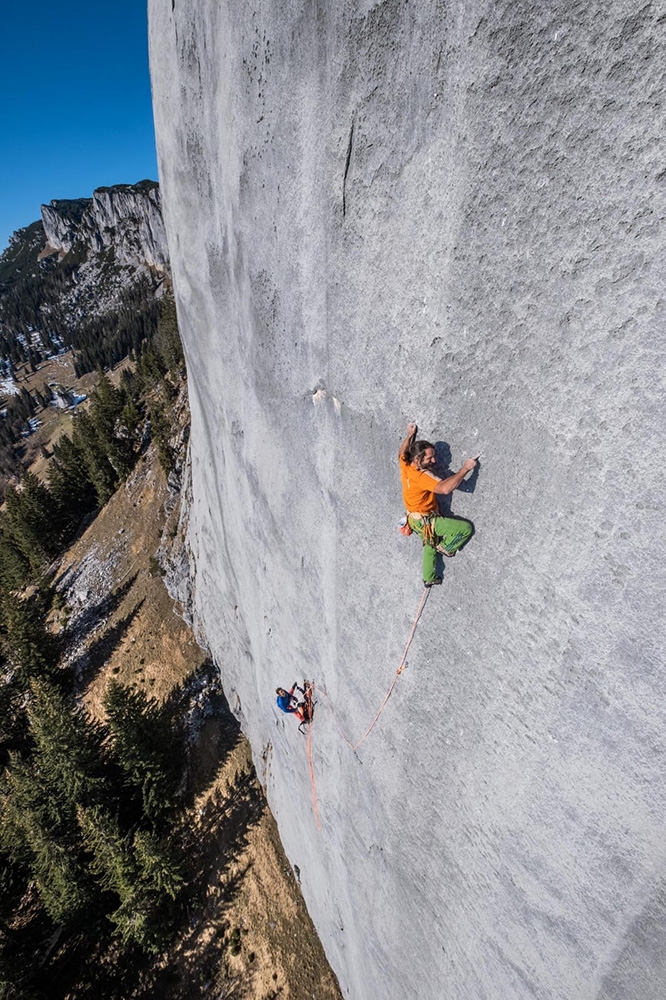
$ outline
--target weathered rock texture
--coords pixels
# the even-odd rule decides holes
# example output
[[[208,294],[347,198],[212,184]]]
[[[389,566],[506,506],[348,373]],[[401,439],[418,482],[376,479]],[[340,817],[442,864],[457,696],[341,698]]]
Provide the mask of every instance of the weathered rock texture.
[[[190,379],[193,507],[189,535],[194,559],[196,613],[252,745],[289,857],[299,866],[305,898],[344,991],[355,1000],[592,1000],[658,1000],[666,989],[664,510],[666,173],[664,9],[658,4],[436,2],[244,3],[227,0],[150,0],[151,61],[165,218]],[[420,548],[395,530],[401,507],[395,455],[408,418],[417,418],[425,436],[450,443],[454,465],[481,449],[484,463],[474,493],[455,493],[452,508],[474,520],[477,534],[431,595],[404,672],[377,727],[355,757],[320,699],[311,735],[322,831],[313,814],[305,739],[274,709],[274,687],[305,674],[327,688],[343,728],[356,738],[373,718],[398,664],[420,593]]]
[[[112,246],[118,265],[147,265],[161,271],[167,270],[168,262],[168,251],[161,211],[159,186],[154,182],[143,181],[136,185],[120,185],[97,189],[91,199],[55,200],[41,207],[42,219],[49,247],[67,253],[78,240],[88,249],[99,253]]]

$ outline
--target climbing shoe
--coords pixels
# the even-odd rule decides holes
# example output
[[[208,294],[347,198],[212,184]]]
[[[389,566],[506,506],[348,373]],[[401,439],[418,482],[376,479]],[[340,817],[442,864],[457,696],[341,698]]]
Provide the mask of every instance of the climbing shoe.
[[[438,585],[442,585],[442,577],[437,577],[432,581],[424,581],[424,586],[427,588]]]
[[[452,558],[456,555],[455,551],[454,553],[448,552],[440,543],[436,547],[436,551],[446,557]]]

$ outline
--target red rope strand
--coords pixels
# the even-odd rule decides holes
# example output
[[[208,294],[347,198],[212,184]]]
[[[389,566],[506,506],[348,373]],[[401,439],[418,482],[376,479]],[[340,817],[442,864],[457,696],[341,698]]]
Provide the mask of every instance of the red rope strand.
[[[338,719],[330,699],[325,689],[321,688],[320,690],[333,717],[344,741],[355,752],[368,737],[379,720],[394,689],[400,675],[406,667],[407,655],[415,634],[419,621],[424,609],[431,589],[424,586],[423,592],[399,666],[396,670],[389,688],[374,718],[358,741],[354,743],[348,738]],[[322,826],[318,808],[315,774],[312,753],[312,736],[313,718],[308,725],[307,753],[311,784],[313,809],[318,829],[321,830]],[[311,685],[313,693],[315,686],[313,681]]]

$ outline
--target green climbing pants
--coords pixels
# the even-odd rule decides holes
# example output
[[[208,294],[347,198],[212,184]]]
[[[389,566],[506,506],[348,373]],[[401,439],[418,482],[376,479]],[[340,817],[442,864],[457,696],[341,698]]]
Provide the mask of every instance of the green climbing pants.
[[[450,555],[458,551],[469,539],[473,533],[473,527],[469,521],[457,518],[436,516],[430,520],[436,540],[438,546]],[[436,567],[437,549],[431,545],[423,544],[423,579],[425,583],[431,583],[437,578]],[[408,523],[414,532],[423,538],[423,520],[408,516]]]

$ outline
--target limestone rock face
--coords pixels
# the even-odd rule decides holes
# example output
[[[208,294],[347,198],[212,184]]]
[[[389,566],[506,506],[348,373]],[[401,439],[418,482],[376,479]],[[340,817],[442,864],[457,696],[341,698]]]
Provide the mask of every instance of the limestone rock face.
[[[299,867],[304,896],[345,994],[356,1000],[593,1000],[656,1000],[664,995],[666,975],[665,702],[664,370],[666,159],[663,123],[665,39],[659,6],[594,1],[552,5],[429,0],[322,3],[149,0],[151,64],[165,221],[188,368],[192,412],[190,546],[196,615],[251,744],[289,857]],[[396,455],[409,418],[456,469],[467,454],[484,453],[475,489],[453,494],[453,512],[473,519],[477,533],[429,597],[403,672],[372,734],[354,754],[338,728],[354,743],[372,721],[392,681],[421,595],[420,546],[396,531],[401,511]],[[274,688],[313,676],[319,693],[310,746],[292,719],[277,713]]]
[[[48,244],[54,249],[67,253],[78,240],[88,248],[99,253],[112,246],[119,265],[147,265],[163,272],[168,266],[168,252],[161,210],[159,188],[155,182],[143,181],[136,185],[121,185],[95,190],[92,199],[56,200],[42,207],[42,218]]]
[[[50,204],[41,206],[41,214],[44,231],[48,245],[55,250],[59,250],[65,253],[69,251],[80,234],[82,221],[91,204],[91,199],[53,199]]]

